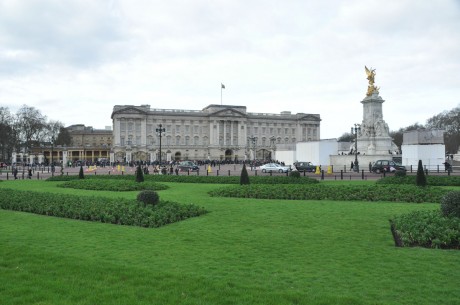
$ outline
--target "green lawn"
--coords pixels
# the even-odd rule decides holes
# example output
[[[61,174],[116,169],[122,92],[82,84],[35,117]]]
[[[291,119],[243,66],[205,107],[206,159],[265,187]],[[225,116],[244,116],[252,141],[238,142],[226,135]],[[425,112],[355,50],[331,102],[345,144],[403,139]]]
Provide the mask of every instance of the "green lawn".
[[[430,204],[265,200],[209,197],[206,192],[221,185],[164,183],[171,187],[159,193],[161,198],[186,203],[194,203],[204,207],[211,213],[156,229],[151,229],[78,221],[10,211],[0,210],[0,304],[253,304],[460,304],[460,251],[417,248],[395,248],[387,220],[394,215],[418,209],[437,209],[440,205]],[[55,188],[56,182],[30,181],[2,181],[0,188],[7,187],[38,191],[135,198],[137,192],[113,193]]]

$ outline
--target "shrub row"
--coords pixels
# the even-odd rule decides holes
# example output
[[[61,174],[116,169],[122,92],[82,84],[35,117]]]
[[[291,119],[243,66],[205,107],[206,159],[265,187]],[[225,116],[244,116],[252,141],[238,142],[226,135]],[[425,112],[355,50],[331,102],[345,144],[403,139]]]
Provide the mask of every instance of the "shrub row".
[[[427,185],[434,186],[460,186],[460,176],[442,176],[426,175]],[[376,183],[381,184],[411,184],[416,185],[416,176],[412,175],[407,175],[402,177],[400,176],[388,176],[384,178],[379,179]]]
[[[454,249],[460,249],[460,218],[456,217],[443,217],[439,210],[433,211],[416,211],[406,214],[398,216],[390,220],[391,229],[394,237],[396,246],[404,247],[405,246],[417,246],[431,248]]]
[[[173,202],[163,201],[154,206],[145,206],[135,200],[105,198],[103,197],[93,197],[21,191],[6,189],[2,189],[2,196],[0,196],[0,208],[52,216],[83,220],[115,224],[148,227],[157,227],[206,213],[205,209],[192,204],[185,205]]]
[[[405,185],[398,186],[390,185],[324,185],[318,184],[316,185],[280,185],[275,188],[268,185],[253,185],[231,186],[224,187],[208,192],[211,196],[248,198],[269,199],[316,200],[366,201],[418,202],[439,202],[443,195],[449,191],[441,188],[431,187],[422,188],[417,186]]]
[[[176,175],[144,175],[145,182],[149,181],[164,182],[193,183],[240,184],[240,176],[218,176]],[[300,178],[284,176],[250,176],[250,184],[314,184],[318,183],[318,180],[308,177],[298,177]],[[130,180],[135,181],[135,177],[132,175],[85,175],[85,180],[101,179],[120,180]],[[77,180],[79,176],[55,176],[47,179],[47,181],[64,181]]]
[[[102,179],[79,179],[75,180],[68,181],[57,185],[58,187],[91,190],[116,191],[129,191],[152,190],[164,190],[168,188],[166,185],[150,181],[149,182],[139,183],[132,180],[124,180]]]

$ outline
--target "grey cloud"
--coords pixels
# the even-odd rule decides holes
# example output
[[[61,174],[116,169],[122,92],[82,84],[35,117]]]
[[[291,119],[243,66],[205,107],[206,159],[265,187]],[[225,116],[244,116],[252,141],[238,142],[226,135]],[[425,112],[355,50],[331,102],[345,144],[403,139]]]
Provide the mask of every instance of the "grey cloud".
[[[2,37],[0,40],[5,49],[4,52],[13,52],[18,51],[35,53],[37,58],[29,62],[30,66],[60,64],[78,66],[82,67],[101,64],[108,57],[123,56],[123,49],[116,46],[122,41],[125,34],[122,29],[122,22],[115,16],[111,12],[108,5],[98,5],[91,2],[71,1],[18,1],[18,3],[5,4],[1,7],[0,16],[0,32]],[[16,65],[19,71],[24,68],[24,62],[13,57],[7,58],[0,55],[0,64],[12,67]]]

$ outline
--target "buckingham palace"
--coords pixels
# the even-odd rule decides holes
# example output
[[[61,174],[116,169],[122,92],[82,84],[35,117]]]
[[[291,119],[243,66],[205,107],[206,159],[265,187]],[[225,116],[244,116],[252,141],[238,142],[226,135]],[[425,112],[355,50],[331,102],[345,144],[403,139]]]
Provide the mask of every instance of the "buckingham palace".
[[[152,108],[148,105],[114,105],[112,116],[113,124],[113,150],[111,156],[112,162],[121,161],[128,162],[132,161],[213,160],[221,160],[274,159],[276,150],[288,147],[293,147],[297,142],[316,141],[320,139],[320,114],[299,113],[293,114],[289,111],[284,111],[278,114],[266,113],[254,113],[246,111],[246,106],[224,105],[213,105],[208,106],[201,110],[161,109]]]

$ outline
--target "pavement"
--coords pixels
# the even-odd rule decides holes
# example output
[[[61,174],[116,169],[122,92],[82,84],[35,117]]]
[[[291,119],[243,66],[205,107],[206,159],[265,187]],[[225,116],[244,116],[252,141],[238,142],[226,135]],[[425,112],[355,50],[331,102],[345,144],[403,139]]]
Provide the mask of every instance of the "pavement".
[[[335,167],[329,175],[326,170],[323,174],[308,173],[301,172],[301,176],[306,176],[320,180],[376,180],[381,178],[384,174],[379,174],[371,173],[367,170],[361,171],[357,173],[345,168],[341,168],[342,172]],[[226,176],[238,176],[241,174],[242,164],[225,164],[212,167],[205,165],[199,166],[199,171],[195,172],[178,172],[179,175],[191,175]],[[125,166],[115,167],[108,166],[104,167],[88,166],[84,166],[84,175],[134,175],[136,167]],[[50,167],[42,167],[32,169],[32,180],[43,180],[54,175],[61,175],[61,167],[56,167],[53,175]],[[263,173],[259,170],[255,169],[251,170],[249,166],[247,169],[249,176],[286,176],[286,173]],[[0,170],[0,180],[14,180],[13,174],[11,168]],[[81,167],[65,167],[63,170],[63,175],[78,175]],[[23,169],[19,166],[17,178],[20,180],[28,179],[28,174],[27,167]],[[428,174],[435,175],[444,175],[448,174],[443,169],[432,171]],[[454,170],[450,175],[460,175],[460,166],[454,166]],[[412,168],[412,172],[408,171],[409,175],[416,175],[416,168]],[[149,173],[153,174],[153,166],[149,166]]]

